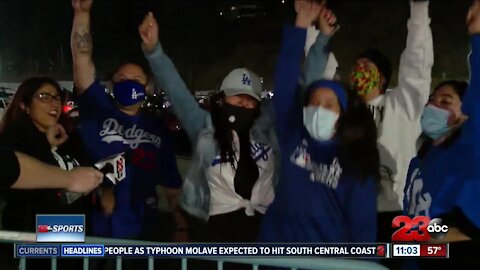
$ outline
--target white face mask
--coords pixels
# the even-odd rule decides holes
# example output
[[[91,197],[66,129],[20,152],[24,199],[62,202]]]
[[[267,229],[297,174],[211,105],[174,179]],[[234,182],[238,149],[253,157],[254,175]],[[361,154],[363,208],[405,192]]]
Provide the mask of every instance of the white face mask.
[[[333,136],[335,132],[335,125],[340,115],[332,111],[319,106],[308,106],[303,108],[303,121],[306,128],[312,138],[319,141],[323,141],[330,140]]]

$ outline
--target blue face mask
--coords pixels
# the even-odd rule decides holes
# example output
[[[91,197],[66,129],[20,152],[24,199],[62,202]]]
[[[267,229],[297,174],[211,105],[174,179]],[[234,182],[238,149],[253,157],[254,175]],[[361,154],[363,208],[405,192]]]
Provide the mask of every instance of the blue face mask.
[[[116,101],[120,104],[124,106],[130,106],[142,101],[145,100],[146,93],[145,86],[133,80],[125,80],[123,81],[117,82],[113,84],[113,93]]]
[[[424,110],[422,115],[421,120],[422,131],[428,136],[434,140],[436,140],[440,138],[450,131],[450,127],[448,125],[448,120],[451,114],[451,112],[437,107],[432,105],[427,105]]]
[[[338,114],[322,107],[312,106],[308,106],[303,108],[303,119],[304,125],[307,130],[312,138],[319,141],[324,141],[329,140],[333,137],[335,130],[335,125],[339,116]]]

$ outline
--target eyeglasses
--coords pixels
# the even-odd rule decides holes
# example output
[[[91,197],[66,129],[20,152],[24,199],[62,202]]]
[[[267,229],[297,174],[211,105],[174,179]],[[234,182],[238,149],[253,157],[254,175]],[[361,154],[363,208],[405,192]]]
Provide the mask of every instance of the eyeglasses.
[[[52,95],[48,93],[41,93],[35,96],[42,102],[45,103],[49,103],[54,99],[56,101],[61,101],[61,96],[59,95]]]

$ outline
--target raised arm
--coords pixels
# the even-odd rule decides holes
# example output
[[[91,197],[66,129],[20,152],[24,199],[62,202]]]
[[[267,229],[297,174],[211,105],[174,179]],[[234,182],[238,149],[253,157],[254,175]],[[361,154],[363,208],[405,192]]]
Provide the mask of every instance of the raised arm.
[[[462,125],[462,136],[467,142],[467,147],[464,151],[463,158],[470,157],[466,159],[472,163],[465,165],[468,170],[474,172],[476,176],[480,178],[480,170],[477,170],[478,166],[477,167],[478,162],[477,157],[480,157],[480,146],[478,143],[478,138],[480,135],[480,73],[480,0],[475,0],[467,15],[466,19],[470,36],[471,53],[468,56],[470,72],[470,78],[468,87],[462,100],[462,113],[467,115],[468,119]]]
[[[82,94],[95,80],[95,67],[92,58],[92,53],[93,47],[92,38],[90,30],[90,11],[93,1],[94,0],[72,0],[72,6],[74,10],[74,17],[71,35],[71,45],[73,61],[74,84],[75,84],[78,94]]]
[[[463,106],[462,110],[465,114],[470,115],[473,113],[475,108],[478,107],[480,100],[480,75],[479,77],[480,71],[480,1],[475,1],[467,16],[468,30],[471,36],[471,53],[469,56],[470,78],[469,86],[467,91],[463,99]]]
[[[465,94],[462,100],[462,113],[467,115],[468,119],[462,124],[461,131],[463,139],[467,142],[465,144],[465,149],[462,149],[462,160],[464,160],[465,172],[467,174],[473,174],[472,179],[480,179],[480,170],[478,166],[478,163],[480,159],[480,144],[477,142],[480,135],[480,80],[480,0],[476,0],[472,5],[467,16],[468,31],[470,35],[471,52],[469,56],[470,78],[469,84]]]
[[[164,52],[159,42],[158,25],[151,11],[145,18],[139,29],[139,33],[142,39],[142,47],[146,57],[149,62],[152,71],[155,77],[173,105],[174,112],[180,120],[183,126],[186,130],[192,142],[195,142],[199,131],[205,126],[208,114],[205,110],[201,109],[197,102],[178,73],[174,65],[168,56]]]
[[[301,70],[300,61],[301,61],[306,37],[306,30],[317,17],[320,10],[320,6],[314,2],[297,0],[295,4],[297,15],[295,27],[285,27],[282,45],[275,73],[275,82],[274,103],[276,118],[280,120],[276,122],[279,138],[281,139],[291,132],[291,124],[298,122],[297,115],[302,112],[298,109],[302,106],[299,102],[296,91],[300,77]]]
[[[407,23],[408,31],[406,47],[401,56],[400,61],[398,80],[398,85],[392,92],[387,94],[393,97],[392,101],[398,104],[398,108],[403,108],[410,122],[419,120],[430,93],[431,79],[431,70],[434,62],[433,53],[433,40],[430,26],[429,9],[429,1],[420,1],[410,1],[411,16]]]
[[[333,54],[329,54],[330,50],[328,47],[329,40],[333,35],[336,29],[335,25],[336,21],[336,17],[330,9],[323,8],[318,18],[320,29],[312,46],[305,50],[309,52],[305,61],[302,79],[302,85],[304,89],[315,81],[322,79],[333,79],[334,74],[330,76],[332,78],[325,78],[325,71],[328,65],[334,65],[333,59],[334,60]],[[309,28],[307,32],[307,42],[309,42],[308,34],[315,30]],[[330,56],[332,57],[330,62]]]
[[[470,71],[470,82],[467,90],[462,100],[462,112],[468,115],[468,118],[461,128],[460,146],[455,152],[460,154],[451,153],[455,156],[454,160],[458,164],[448,164],[458,169],[455,180],[446,181],[439,192],[431,207],[431,213],[432,217],[444,216],[446,223],[451,226],[446,236],[441,242],[452,242],[470,240],[478,240],[480,236],[480,215],[478,210],[480,186],[480,170],[478,166],[480,159],[480,145],[477,140],[480,135],[480,110],[479,106],[480,98],[480,0],[475,0],[472,5],[467,15],[466,21],[471,40],[471,53],[469,57]],[[453,221],[453,225],[448,224],[450,220]]]

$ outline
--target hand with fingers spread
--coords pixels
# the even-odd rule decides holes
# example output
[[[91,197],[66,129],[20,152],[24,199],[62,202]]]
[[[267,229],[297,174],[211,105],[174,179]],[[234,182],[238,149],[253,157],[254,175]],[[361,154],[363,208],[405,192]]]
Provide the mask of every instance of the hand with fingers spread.
[[[61,124],[56,124],[48,129],[46,133],[47,138],[51,146],[58,146],[64,143],[68,138],[68,136],[65,130]]]
[[[93,0],[72,0],[72,6],[75,12],[80,12],[89,13],[93,3]]]
[[[320,32],[325,35],[329,36],[333,36],[337,29],[336,23],[337,19],[334,13],[329,9],[325,7],[323,7],[318,17],[318,24]]]
[[[295,0],[295,9],[297,14],[296,21],[296,26],[302,28],[307,28],[312,25],[313,22],[317,19],[322,8],[322,5],[316,2],[309,0]]]
[[[466,21],[468,28],[469,35],[480,34],[480,0],[475,0],[472,4],[467,15]]]
[[[144,51],[148,52],[153,50],[158,42],[159,42],[159,29],[158,24],[152,12],[149,12],[145,17],[142,23],[139,27],[138,29],[140,36],[142,40],[142,47]]]

